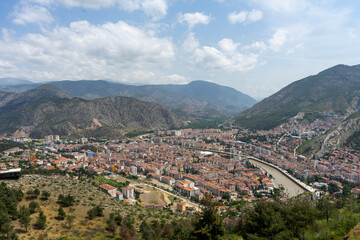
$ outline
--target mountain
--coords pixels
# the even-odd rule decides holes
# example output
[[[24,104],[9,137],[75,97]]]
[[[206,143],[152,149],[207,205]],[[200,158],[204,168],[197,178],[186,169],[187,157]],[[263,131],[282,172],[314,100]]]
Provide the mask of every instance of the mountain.
[[[256,101],[249,96],[229,87],[221,86],[214,83],[203,81],[194,81],[185,85],[143,85],[139,86],[116,83],[105,81],[66,81],[54,82],[48,83],[74,96],[89,99],[93,99],[101,97],[116,96],[124,96],[133,97],[145,101],[159,103],[172,111],[185,118],[206,118],[230,116],[240,112],[252,106]]]
[[[194,81],[188,84],[182,85],[130,85],[100,80],[96,81],[84,80],[79,81],[67,81],[49,82],[49,84],[65,92],[74,97],[78,97],[90,100],[100,98],[115,96],[122,96],[133,97],[143,101],[159,103],[172,111],[186,120],[190,119],[228,117],[241,112],[247,109],[257,102],[249,96],[229,87],[221,86],[214,83],[203,81]],[[0,87],[2,91],[14,92],[25,91],[39,86],[37,83],[30,85],[23,85],[8,87]]]
[[[15,78],[0,78],[0,86],[10,86],[25,85],[29,85],[33,84],[33,82],[26,80],[19,79]]]
[[[254,106],[233,118],[233,120],[241,126],[254,129],[269,129],[277,126],[289,120],[300,112],[319,112],[330,111],[342,113],[358,111],[360,108],[360,65],[351,66],[343,65],[338,65],[321,72],[316,75],[307,77],[301,80],[292,83],[271,96],[254,105]]]
[[[51,134],[68,135],[81,130],[95,129],[101,127],[109,127],[115,130],[121,130],[125,132],[131,130],[145,130],[159,128],[163,129],[173,127],[180,127],[183,123],[177,116],[160,105],[153,103],[145,102],[129,97],[111,97],[92,100],[87,100],[75,97],[74,98],[54,87],[49,85],[44,85],[39,87],[17,95],[15,98],[0,108],[0,133],[12,134],[19,130],[36,138]]]
[[[345,120],[326,132],[326,133],[300,145],[297,151],[300,154],[310,157],[314,157],[318,158],[323,156],[324,154],[329,153],[333,151],[342,147],[359,148],[360,146],[360,113],[356,113],[351,115]]]

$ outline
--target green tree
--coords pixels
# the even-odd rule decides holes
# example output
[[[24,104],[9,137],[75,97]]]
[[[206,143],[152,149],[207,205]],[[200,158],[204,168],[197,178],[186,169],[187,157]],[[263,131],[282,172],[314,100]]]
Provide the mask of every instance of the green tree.
[[[75,198],[71,195],[69,194],[66,196],[65,196],[62,194],[60,194],[58,198],[58,203],[62,204],[65,207],[73,206],[75,202]]]
[[[203,206],[202,211],[199,216],[194,223],[194,230],[192,234],[193,239],[216,240],[221,238],[225,233],[225,229],[222,223],[222,219],[218,215],[216,211],[214,203],[212,201],[212,195],[206,194],[202,201]]]
[[[39,215],[36,221],[35,226],[39,229],[45,229],[46,225],[46,217],[43,212],[44,211],[39,211]]]
[[[30,224],[31,219],[30,215],[31,217],[30,209],[25,206],[23,206],[20,208],[19,215],[19,221],[22,226],[25,227],[25,230],[27,233],[28,229],[28,228]]]
[[[117,229],[117,225],[115,220],[115,216],[114,213],[111,213],[108,220],[107,221],[107,230],[113,234],[112,236],[114,239],[115,235]]]
[[[331,183],[328,184],[328,190],[330,194],[332,194],[339,191],[340,189],[337,184],[331,182]]]
[[[335,204],[331,202],[328,198],[322,198],[318,200],[316,204],[316,208],[319,210],[320,216],[325,217],[327,221],[328,224],[329,220],[329,219],[334,212],[335,208]]]
[[[6,209],[2,208],[0,210],[0,239],[9,239],[13,230],[13,228],[11,224],[11,219],[9,215],[6,211]]]
[[[142,235],[142,239],[147,240],[152,240],[154,235],[154,233],[150,226],[149,225],[146,220],[143,220],[140,226],[140,231]]]
[[[58,216],[57,214],[56,219],[60,220],[64,220],[66,217],[66,213],[62,207],[60,206],[58,209]]]
[[[75,219],[75,216],[71,215],[67,215],[66,220],[67,227],[70,229]]]
[[[31,214],[35,213],[36,211],[39,207],[39,203],[34,201],[31,201],[29,204],[29,209]]]
[[[46,191],[42,191],[41,196],[43,200],[48,200],[51,195],[50,192]]]
[[[97,206],[96,206],[91,209],[87,212],[87,217],[91,220],[95,218],[95,217],[99,217],[103,216],[103,208],[99,205]]]
[[[276,235],[286,230],[286,225],[285,220],[283,217],[283,209],[280,203],[276,202],[272,202],[258,201],[250,208],[245,211],[244,222],[240,223],[242,235],[245,239],[274,239]]]
[[[115,215],[114,219],[117,225],[120,226],[121,225],[123,220],[122,216],[118,211]]]

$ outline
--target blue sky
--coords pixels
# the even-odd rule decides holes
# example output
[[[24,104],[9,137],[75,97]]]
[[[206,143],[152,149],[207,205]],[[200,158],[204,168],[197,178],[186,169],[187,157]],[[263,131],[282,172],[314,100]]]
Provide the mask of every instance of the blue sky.
[[[215,82],[219,84],[233,87],[254,97],[266,97],[292,82],[323,70],[337,64],[360,65],[360,2],[349,0],[213,0],[22,0],[16,1],[2,0],[0,4],[0,77],[13,77],[39,82],[63,80],[98,79],[107,79],[118,82],[151,84],[166,83],[179,84],[201,79]]]

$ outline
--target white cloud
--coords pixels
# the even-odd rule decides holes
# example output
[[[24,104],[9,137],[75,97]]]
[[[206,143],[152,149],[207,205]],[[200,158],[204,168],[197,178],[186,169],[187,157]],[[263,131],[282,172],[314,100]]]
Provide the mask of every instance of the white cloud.
[[[155,20],[158,20],[166,16],[167,12],[167,0],[23,0],[25,1],[39,3],[37,4],[49,5],[57,3],[69,8],[79,7],[92,9],[96,9],[113,7],[117,6],[123,10],[132,12],[133,11],[139,10],[143,11],[146,15],[151,17]]]
[[[31,78],[48,80],[57,79],[120,79],[127,74],[127,78],[130,78],[132,73],[139,78],[152,75],[148,75],[134,74],[141,72],[149,73],[149,69],[153,69],[160,65],[164,70],[171,63],[174,57],[174,53],[173,46],[170,40],[166,38],[160,38],[149,34],[143,29],[135,27],[121,21],[117,23],[108,23],[96,26],[91,24],[86,21],[72,22],[70,27],[57,27],[50,31],[39,34],[28,34],[23,36],[20,40],[14,41],[0,41],[0,53],[3,61],[22,69],[17,75],[27,75],[26,78]],[[15,76],[13,72],[2,72],[3,75]]]
[[[165,0],[116,0],[118,3],[120,8],[127,11],[143,10],[144,11],[146,15],[150,16],[155,20],[157,20],[163,17],[167,14],[167,1]]]
[[[220,40],[218,44],[223,52],[229,55],[230,55],[237,51],[237,47],[239,46],[239,43],[234,43],[232,39],[225,38],[221,40]]]
[[[86,8],[97,9],[109,7],[114,6],[114,5],[116,2],[116,0],[57,0],[59,3],[65,6],[70,8],[75,7],[82,7]]]
[[[167,14],[167,4],[165,0],[144,0],[141,5],[146,15],[151,16],[152,16],[154,20],[157,20],[163,17]]]
[[[187,37],[182,46],[185,51],[190,52],[194,51],[199,45],[199,43],[197,39],[195,38],[194,33],[190,32],[192,33],[189,33]]]
[[[255,41],[257,42],[254,42],[248,45],[243,46],[242,49],[245,50],[259,50],[261,52],[266,50],[267,48],[266,44],[264,42],[260,41]]]
[[[192,29],[195,25],[200,24],[209,24],[211,17],[199,12],[194,12],[196,13],[188,13],[182,14],[181,12],[178,16],[178,22],[181,23],[187,23],[190,29]]]
[[[278,29],[273,35],[271,39],[269,41],[269,47],[272,51],[276,52],[280,51],[280,48],[284,45],[287,40],[287,31],[283,29]]]
[[[224,70],[230,72],[245,72],[255,67],[258,63],[259,54],[254,53],[247,53],[249,54],[241,53],[238,49],[239,43],[235,43],[232,39],[224,38],[218,42],[219,49],[209,46],[205,46],[201,47],[197,46],[193,53],[192,58],[197,67],[207,70]],[[194,38],[193,34],[190,38]],[[197,39],[192,40],[197,42]]]
[[[263,15],[262,11],[254,9],[253,10],[249,12],[249,11],[233,12],[229,14],[228,19],[231,24],[242,23],[247,24],[258,21],[262,19]]]
[[[165,81],[163,82],[170,82],[176,84],[185,84],[189,82],[189,79],[183,76],[176,74],[173,74],[165,76]]]
[[[33,5],[25,3],[18,5],[15,10],[12,14],[13,18],[13,23],[20,25],[33,24],[48,24],[52,22],[54,20],[50,12],[45,7],[38,5]]]
[[[250,2],[252,2],[256,4],[260,7],[279,13],[284,13],[291,14],[297,12],[303,11],[311,5],[308,1],[304,0],[270,0],[272,1],[266,0],[250,0]]]

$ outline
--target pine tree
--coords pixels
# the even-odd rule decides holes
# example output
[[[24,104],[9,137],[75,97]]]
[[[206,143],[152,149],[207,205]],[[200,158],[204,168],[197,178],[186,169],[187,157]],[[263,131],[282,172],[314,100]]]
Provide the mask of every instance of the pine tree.
[[[31,218],[31,214],[29,208],[25,207],[27,206],[22,206],[20,209],[19,214],[19,219],[20,223],[24,228],[25,226],[26,233],[28,230],[28,228],[30,224]]]

